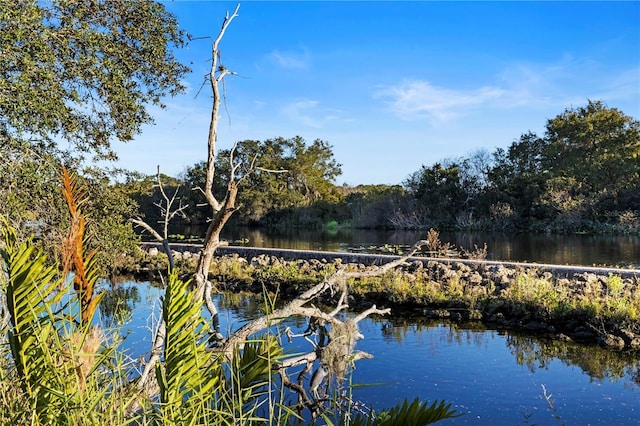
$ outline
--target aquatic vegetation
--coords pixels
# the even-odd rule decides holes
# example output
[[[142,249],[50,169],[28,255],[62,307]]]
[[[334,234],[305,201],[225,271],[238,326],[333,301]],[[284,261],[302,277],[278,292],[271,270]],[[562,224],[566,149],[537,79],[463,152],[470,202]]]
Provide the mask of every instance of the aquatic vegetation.
[[[637,337],[624,337],[626,347],[640,350],[640,324],[638,316],[640,312],[640,283],[638,278],[623,278],[617,275],[599,276],[590,273],[576,274],[570,278],[559,276],[534,268],[507,268],[503,266],[484,266],[480,263],[466,264],[458,260],[443,259],[412,263],[380,275],[347,280],[350,297],[358,304],[376,303],[393,308],[395,313],[408,309],[421,309],[434,312],[440,309],[462,312],[461,319],[470,317],[469,312],[476,311],[482,313],[470,315],[475,318],[517,327],[536,321],[540,329],[556,330],[571,334],[581,326],[589,332],[580,331],[581,338],[595,341],[613,333],[620,337],[629,333]],[[253,280],[267,284],[275,282],[283,295],[302,290],[322,280],[326,271],[336,267],[337,263],[314,260],[288,262],[283,259],[262,255],[259,259],[233,260],[243,270],[237,279],[231,275],[213,276],[220,288],[238,290],[246,287],[240,281],[249,283]],[[374,270],[379,267],[351,264],[346,269],[353,271]],[[223,264],[231,260],[221,256],[217,261]]]

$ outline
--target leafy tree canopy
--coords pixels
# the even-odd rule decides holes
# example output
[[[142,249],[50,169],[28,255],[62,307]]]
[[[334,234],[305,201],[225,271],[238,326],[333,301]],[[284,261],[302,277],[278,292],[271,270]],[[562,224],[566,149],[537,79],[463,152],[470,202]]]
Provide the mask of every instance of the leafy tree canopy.
[[[216,179],[214,183],[216,193],[224,193],[233,164],[235,178],[243,180],[238,196],[243,205],[240,215],[242,221],[260,221],[267,213],[286,209],[309,206],[313,202],[321,200],[334,202],[342,197],[333,183],[334,179],[341,174],[341,166],[333,157],[331,146],[326,142],[318,139],[309,144],[300,136],[288,139],[280,137],[264,141],[246,140],[238,143],[232,154],[228,149],[220,151],[216,159]],[[205,163],[201,162],[188,169],[185,174],[185,181],[190,188],[204,188],[205,171]],[[252,164],[258,166],[256,170],[246,174]],[[192,204],[197,204],[203,201],[193,200]],[[199,191],[192,191],[192,194],[199,195]]]
[[[585,185],[585,190],[590,191],[610,190],[636,184],[640,177],[640,122],[624,114],[616,108],[609,108],[601,101],[589,101],[586,106],[568,110],[547,122],[545,138],[548,146],[546,153],[546,165],[555,177],[573,178],[580,184]]]
[[[469,218],[468,223],[477,227],[492,227],[490,221],[498,217],[514,221],[511,225],[525,229],[542,229],[549,231],[572,232],[593,228],[606,221],[626,230],[637,226],[640,201],[640,122],[615,108],[610,108],[600,101],[588,101],[586,106],[568,109],[547,122],[545,136],[539,137],[533,132],[524,133],[506,149],[496,148],[489,163],[486,155],[437,163],[430,167],[425,166],[411,175],[405,183],[407,189],[419,203],[417,217],[433,218],[437,224],[451,225],[451,218],[465,216]],[[456,227],[468,224],[457,221]]]
[[[181,77],[189,70],[176,60],[171,49],[183,45],[183,33],[178,27],[177,21],[161,4],[151,1],[106,0],[86,1],[51,0],[0,0],[0,131],[5,140],[9,137],[32,141],[53,148],[61,140],[67,141],[72,150],[93,154],[100,158],[116,158],[111,146],[112,140],[129,141],[139,132],[141,125],[152,121],[146,104],[161,104],[161,97],[182,91]]]

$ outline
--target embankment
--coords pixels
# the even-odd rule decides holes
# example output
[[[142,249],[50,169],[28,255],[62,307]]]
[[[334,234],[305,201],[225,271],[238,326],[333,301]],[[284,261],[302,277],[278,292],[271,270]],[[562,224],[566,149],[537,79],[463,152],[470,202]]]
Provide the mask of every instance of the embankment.
[[[348,281],[351,306],[358,307],[373,303],[392,308],[393,313],[418,314],[457,321],[479,321],[500,326],[520,328],[561,338],[593,342],[615,349],[640,351],[640,270],[490,261],[465,259],[413,257],[405,265],[378,277]],[[226,246],[219,248],[217,260],[212,266],[210,277],[222,290],[262,292],[263,287],[284,297],[294,297],[341,266],[354,271],[369,271],[399,257],[394,256]],[[194,245],[172,245],[176,258],[185,262],[200,248]],[[157,253],[161,246],[151,244],[146,247],[150,253]]]

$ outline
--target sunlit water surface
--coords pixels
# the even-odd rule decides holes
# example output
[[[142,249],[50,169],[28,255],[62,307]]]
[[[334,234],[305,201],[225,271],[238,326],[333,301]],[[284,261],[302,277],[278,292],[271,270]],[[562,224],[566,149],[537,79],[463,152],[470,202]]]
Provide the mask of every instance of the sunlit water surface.
[[[435,323],[417,319],[367,319],[360,322],[360,331],[366,337],[355,348],[374,354],[374,359],[358,361],[352,377],[353,397],[367,406],[380,408],[393,406],[406,398],[430,401],[443,399],[464,415],[441,424],[510,425],[527,424],[640,425],[640,360],[630,356],[587,346],[487,329],[480,325],[462,327],[455,324]],[[116,317],[123,321],[122,334],[127,336],[123,345],[130,357],[135,358],[147,354],[151,345],[151,332],[160,314],[159,296],[164,292],[145,283],[126,283],[106,298],[101,319],[107,324],[114,322],[113,306],[125,306]],[[236,298],[233,304],[218,296],[223,330],[236,329],[250,319],[259,315],[260,302],[246,298]],[[294,346],[291,351],[309,349]],[[304,323],[292,324],[303,328]]]
[[[607,266],[631,267],[640,269],[640,235],[569,235],[525,234],[490,232],[440,232],[440,239],[443,244],[449,244],[451,248],[473,251],[486,245],[488,259],[494,260],[548,263],[564,265]],[[302,250],[321,250],[341,252],[359,251],[398,245],[408,246],[425,237],[426,230],[377,230],[355,229],[293,229],[277,231],[260,228],[240,227],[230,227],[224,229],[222,237],[234,245],[243,245],[270,248],[284,248]],[[179,230],[187,235],[204,235],[204,229],[190,228]]]

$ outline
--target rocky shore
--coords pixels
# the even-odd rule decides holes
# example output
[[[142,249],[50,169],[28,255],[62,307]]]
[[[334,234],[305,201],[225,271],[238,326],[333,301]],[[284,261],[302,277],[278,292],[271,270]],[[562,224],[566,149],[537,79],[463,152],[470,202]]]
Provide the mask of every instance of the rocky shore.
[[[458,259],[411,258],[405,265],[381,276],[349,281],[350,303],[356,309],[374,304],[390,308],[395,315],[423,315],[427,317],[461,322],[480,321],[490,325],[523,329],[535,333],[545,333],[558,339],[593,342],[612,349],[640,351],[640,271],[527,264]],[[333,253],[303,252],[223,247],[212,267],[210,278],[221,291],[246,291],[261,294],[265,288],[284,297],[293,297],[339,268],[345,267],[352,271],[371,271],[395,257]],[[183,248],[173,253],[178,263],[189,263],[195,258],[194,253]],[[146,247],[150,258],[165,256],[154,247]]]

